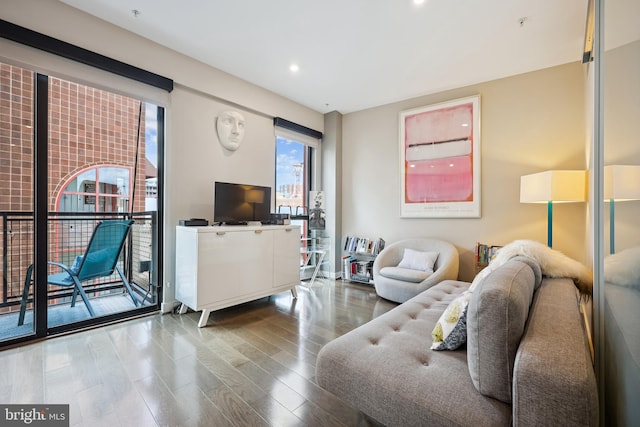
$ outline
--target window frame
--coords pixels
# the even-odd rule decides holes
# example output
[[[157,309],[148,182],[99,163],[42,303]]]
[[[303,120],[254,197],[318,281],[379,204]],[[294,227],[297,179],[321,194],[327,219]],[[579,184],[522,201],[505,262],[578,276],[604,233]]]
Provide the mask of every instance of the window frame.
[[[94,211],[83,210],[80,212],[94,212],[98,213],[105,212],[114,212],[110,211],[99,210],[100,205],[99,198],[108,198],[121,200],[125,196],[126,206],[122,212],[128,212],[130,207],[130,203],[132,199],[132,178],[133,172],[132,168],[120,165],[110,164],[102,164],[98,165],[92,165],[77,171],[67,179],[56,196],[55,206],[57,212],[77,212],[71,211],[61,210],[61,205],[62,199],[65,195],[76,196],[94,197]],[[128,175],[128,181],[126,187],[128,190],[126,195],[115,193],[106,193],[100,192],[100,169],[112,168],[127,171]],[[96,170],[93,192],[81,191],[66,191],[70,183],[81,175],[92,170]],[[91,205],[91,203],[83,203],[83,205]]]

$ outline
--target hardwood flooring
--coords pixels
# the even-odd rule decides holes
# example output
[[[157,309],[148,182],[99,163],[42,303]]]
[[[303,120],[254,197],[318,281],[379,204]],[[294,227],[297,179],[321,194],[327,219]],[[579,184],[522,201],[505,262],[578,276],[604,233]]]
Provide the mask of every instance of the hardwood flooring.
[[[387,311],[396,305],[378,297],[372,287],[327,279],[317,279],[313,287],[298,285],[298,299],[293,299],[290,291],[212,313],[206,328],[197,328],[199,313],[154,315],[0,351],[0,402],[22,404],[70,404],[70,425],[78,426],[362,426],[376,424],[342,401],[318,386],[315,381],[316,356],[324,344]]]

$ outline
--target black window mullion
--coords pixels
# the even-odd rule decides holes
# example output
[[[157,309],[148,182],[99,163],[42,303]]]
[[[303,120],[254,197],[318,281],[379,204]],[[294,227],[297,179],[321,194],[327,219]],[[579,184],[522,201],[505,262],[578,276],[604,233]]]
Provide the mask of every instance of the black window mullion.
[[[156,252],[151,254],[157,265],[153,269],[153,273],[152,282],[156,287],[158,294],[158,304],[161,304],[163,300],[163,263],[164,259],[163,246],[163,234],[164,190],[164,164],[165,142],[165,109],[157,105],[157,172],[156,193],[157,201],[156,212],[157,214],[156,223],[152,223],[152,229],[154,230],[155,242],[152,243],[152,249]]]
[[[34,291],[34,322],[36,337],[46,337],[47,329],[47,285],[48,233],[48,76],[40,74],[35,74],[34,137],[34,193],[35,197],[34,204],[34,240],[33,244],[34,250],[35,278],[33,287]]]

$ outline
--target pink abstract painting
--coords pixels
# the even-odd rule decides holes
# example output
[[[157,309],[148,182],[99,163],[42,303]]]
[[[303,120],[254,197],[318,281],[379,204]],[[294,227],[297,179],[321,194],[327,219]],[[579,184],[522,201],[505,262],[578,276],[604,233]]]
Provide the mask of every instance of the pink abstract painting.
[[[475,105],[471,102],[418,113],[404,117],[404,137],[405,163],[404,174],[405,186],[404,203],[467,202],[474,200],[473,145],[474,125],[473,118]]]

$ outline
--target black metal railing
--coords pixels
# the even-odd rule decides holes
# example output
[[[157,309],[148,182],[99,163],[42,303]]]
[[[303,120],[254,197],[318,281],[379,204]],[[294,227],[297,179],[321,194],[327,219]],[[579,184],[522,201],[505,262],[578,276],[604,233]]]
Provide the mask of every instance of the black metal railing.
[[[145,212],[130,214],[115,213],[55,212],[48,215],[48,260],[71,266],[76,256],[84,252],[97,222],[102,220],[131,218],[135,221],[120,257],[119,264],[137,294],[148,303],[154,301],[156,290],[153,284],[153,257],[156,253],[157,231],[157,212]],[[34,251],[34,221],[33,212],[0,212],[0,234],[3,266],[2,285],[0,295],[0,313],[16,311],[22,300],[27,268],[33,263]],[[90,299],[122,292],[124,287],[117,274],[110,277],[87,282],[83,287]],[[52,286],[48,291],[49,304],[67,303],[71,297],[71,290]],[[49,274],[61,272],[54,267],[50,267]],[[33,286],[29,287],[29,302],[32,298]]]

